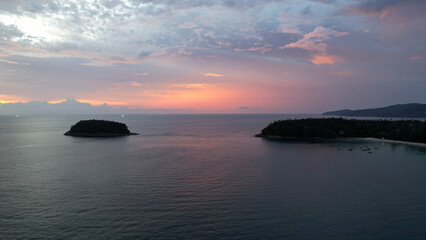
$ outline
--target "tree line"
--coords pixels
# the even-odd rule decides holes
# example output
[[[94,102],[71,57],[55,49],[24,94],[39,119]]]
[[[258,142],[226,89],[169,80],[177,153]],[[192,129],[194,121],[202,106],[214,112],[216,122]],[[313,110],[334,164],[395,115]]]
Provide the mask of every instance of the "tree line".
[[[345,138],[350,137],[367,137],[382,138],[392,140],[426,143],[426,121],[412,120],[364,120],[335,118],[309,118],[305,119],[301,119],[281,120],[272,122],[265,128],[261,132],[260,136],[273,136],[293,138],[313,138],[317,137],[326,138],[334,138],[341,137]]]

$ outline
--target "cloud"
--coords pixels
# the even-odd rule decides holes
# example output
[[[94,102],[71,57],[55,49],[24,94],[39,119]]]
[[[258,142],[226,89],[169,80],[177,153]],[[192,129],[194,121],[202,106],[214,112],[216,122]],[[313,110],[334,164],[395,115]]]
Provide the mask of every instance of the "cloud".
[[[192,29],[198,27],[198,25],[192,22],[185,22],[183,23],[178,25],[178,28],[181,29]]]
[[[311,57],[311,62],[315,64],[334,64],[342,61],[342,58],[338,56],[333,55],[317,54],[315,55],[313,55],[312,59]]]
[[[177,56],[181,56],[190,55],[193,53],[189,51],[184,48],[181,48],[177,50],[175,55]]]
[[[8,38],[8,42],[20,47],[13,49],[13,54],[23,56],[31,54],[35,57],[49,56],[72,57],[77,56],[91,60],[85,66],[101,67],[125,64],[139,64],[144,61],[168,58],[178,58],[198,59],[214,54],[225,55],[227,51],[236,53],[233,49],[245,50],[253,55],[262,55],[270,51],[269,47],[262,48],[258,46],[263,40],[263,35],[268,35],[264,30],[262,24],[268,24],[269,20],[263,20],[261,14],[262,8],[271,13],[272,20],[278,13],[270,12],[275,8],[281,9],[285,7],[283,1],[223,0],[173,1],[165,0],[129,1],[84,1],[76,0],[51,2],[42,0],[34,0],[29,4],[22,0],[8,1],[0,7],[0,24],[11,26],[20,34],[15,34],[16,38]],[[271,49],[275,48],[275,44],[263,44],[264,46],[271,45]],[[276,26],[271,24],[270,29],[275,30]],[[246,14],[242,10],[251,12]],[[218,48],[225,51],[218,52]]]
[[[380,20],[386,19],[392,15],[400,15],[397,17],[407,14],[407,9],[409,14],[403,18],[411,18],[416,15],[420,16],[424,15],[424,9],[426,6],[426,2],[423,0],[361,0],[355,2],[353,4],[341,7],[341,14],[351,14],[367,16],[372,16],[379,17]]]
[[[328,100],[320,101],[321,96],[328,97],[327,91],[338,83],[347,95],[335,101],[348,103],[354,86],[359,86],[359,92],[364,92],[357,81],[366,81],[371,86],[380,80],[379,88],[385,99],[404,100],[386,89],[398,89],[400,96],[424,98],[423,89],[414,85],[423,86],[425,46],[424,27],[426,1],[412,0],[407,1],[361,0],[302,0],[298,1],[278,0],[184,0],[180,1],[162,0],[49,1],[45,0],[2,0],[0,6],[0,90],[5,94],[24,96],[29,100],[60,99],[67,97],[87,99],[96,104],[125,102],[129,106],[199,106],[191,93],[203,95],[210,93],[212,98],[222,90],[242,93],[220,107],[236,110],[240,106],[255,106],[257,99],[264,105],[285,106],[296,100],[282,97],[282,91],[273,92],[277,89],[289,89],[293,92],[304,92],[311,82],[321,82],[324,89],[321,93],[311,92],[305,106],[309,105],[308,100],[317,107]],[[226,78],[221,74],[227,75],[227,82],[211,89],[207,82]],[[357,72],[360,76],[357,80],[349,76],[342,81],[343,72]],[[187,94],[184,100],[175,105],[176,93]],[[255,91],[259,91],[259,98],[252,101],[246,96]],[[360,102],[368,98],[359,99],[357,94],[352,95],[353,102]],[[291,73],[285,77],[284,72]]]
[[[383,14],[382,10],[383,11],[389,10],[389,8],[407,1],[405,0],[362,0],[357,2],[357,4],[347,7],[345,8],[359,14],[363,14],[367,15],[369,14],[378,15]]]
[[[311,57],[310,61],[315,64],[333,64],[342,61],[341,57],[334,55],[327,54],[326,50],[328,46],[325,41],[329,40],[333,37],[338,37],[343,36],[349,34],[348,32],[339,32],[335,30],[329,28],[325,28],[321,26],[316,28],[311,32],[305,33],[302,38],[296,41],[285,45],[286,46],[279,47],[280,49],[293,48],[299,48],[307,50],[315,53]]]
[[[6,57],[10,55],[4,52],[0,49],[0,57]]]
[[[282,33],[297,34],[302,34],[302,33],[297,27],[297,25],[289,23],[283,23],[285,24],[280,24],[278,28],[278,31]]]
[[[269,45],[268,43],[268,45],[256,47],[252,47],[247,49],[235,48],[234,51],[239,52],[259,52],[263,54],[267,52],[270,52],[272,49],[272,45]]]
[[[213,73],[205,73],[202,75],[209,77],[221,77],[224,75]]]
[[[380,19],[384,19],[385,18],[389,15],[390,15],[391,11],[391,9],[387,9],[383,10],[379,17]]]
[[[212,88],[217,86],[217,84],[210,84],[194,83],[190,83],[188,84],[176,84],[173,86],[178,88],[193,89],[201,89]]]
[[[90,62],[86,63],[84,63],[81,65],[96,67],[108,67],[113,66],[119,63],[122,64],[127,64],[136,65],[142,62],[142,60],[138,59],[139,60],[134,60],[129,58],[116,56],[111,57],[107,58],[94,56],[89,58],[88,54],[86,57],[90,59]],[[82,55],[79,56],[85,56],[84,54]]]
[[[138,59],[142,59],[146,58],[152,54],[152,51],[146,50],[140,50],[137,56],[138,56]]]
[[[11,40],[18,37],[22,37],[24,34],[23,32],[18,29],[17,29],[16,25],[6,25],[2,22],[0,20],[0,40],[7,40],[5,41]]]
[[[325,42],[333,37],[338,37],[343,36],[349,34],[348,32],[339,32],[330,28],[325,28],[321,26],[317,27],[311,32],[304,34],[302,39],[300,39],[295,42],[287,44],[284,46],[280,47],[280,49],[291,48],[299,48],[311,51],[325,52],[327,45]]]
[[[130,85],[135,87],[139,87],[143,85],[142,83],[138,82],[133,81],[135,82],[130,82]]]
[[[279,33],[301,34],[307,26],[314,26],[322,14],[329,14],[327,8],[320,6],[324,4],[307,1],[295,4],[277,0],[245,0],[241,1],[231,0],[195,0],[171,1],[167,0],[123,1],[114,0],[102,1],[82,1],[78,0],[47,2],[43,0],[34,0],[29,4],[22,0],[8,1],[0,9],[0,23],[15,30],[14,38],[8,36],[8,42],[18,46],[6,53],[24,56],[40,57],[44,56],[79,57],[88,59],[84,66],[107,67],[123,64],[129,65],[151,60],[181,58],[200,60],[212,55],[233,55],[249,51],[251,56],[259,56],[273,54],[271,50],[277,47],[278,42],[286,42]]]
[[[10,60],[0,59],[0,62],[9,63],[7,64],[22,65],[31,65],[28,63],[23,63],[15,61]]]

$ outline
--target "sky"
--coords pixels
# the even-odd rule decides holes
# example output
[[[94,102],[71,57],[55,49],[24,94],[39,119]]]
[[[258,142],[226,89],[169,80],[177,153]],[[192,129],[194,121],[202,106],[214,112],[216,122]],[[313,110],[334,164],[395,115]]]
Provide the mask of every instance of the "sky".
[[[394,104],[417,102],[426,104],[426,1],[422,0],[174,0],[66,0],[0,0],[0,111],[30,104],[64,106],[68,103],[87,103],[100,109],[107,104],[108,108],[142,110],[160,109],[168,112],[229,113],[315,113],[346,108],[355,109],[386,106]]]

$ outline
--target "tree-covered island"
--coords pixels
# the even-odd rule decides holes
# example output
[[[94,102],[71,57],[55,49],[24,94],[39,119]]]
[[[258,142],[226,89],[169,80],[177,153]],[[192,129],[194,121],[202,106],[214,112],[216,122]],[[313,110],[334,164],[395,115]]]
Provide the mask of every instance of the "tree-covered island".
[[[271,123],[265,128],[256,137],[274,138],[294,140],[302,139],[325,138],[363,138],[368,137],[391,140],[426,143],[426,121],[410,120],[399,120],[395,121],[389,120],[363,120],[336,118],[310,118],[306,119],[280,120]]]
[[[69,131],[63,134],[68,136],[85,137],[117,137],[122,136],[137,135],[137,133],[131,133],[126,125],[122,123],[112,121],[102,120],[81,120],[76,124],[71,127]]]

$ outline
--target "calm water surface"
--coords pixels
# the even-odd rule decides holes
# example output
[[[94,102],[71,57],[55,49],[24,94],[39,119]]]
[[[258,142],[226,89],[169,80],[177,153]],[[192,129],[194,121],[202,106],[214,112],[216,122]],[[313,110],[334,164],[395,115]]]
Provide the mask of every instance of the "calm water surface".
[[[109,115],[105,116],[26,116],[16,117],[0,116],[0,239],[426,239],[426,148],[407,145],[364,140],[346,140],[315,143],[275,142],[252,137],[273,120],[298,117],[294,115],[137,115],[124,117]],[[103,139],[77,138],[61,135],[79,120],[92,118],[116,120],[126,123],[132,131],[142,133],[137,136]],[[365,144],[372,148],[372,154],[361,150]]]

